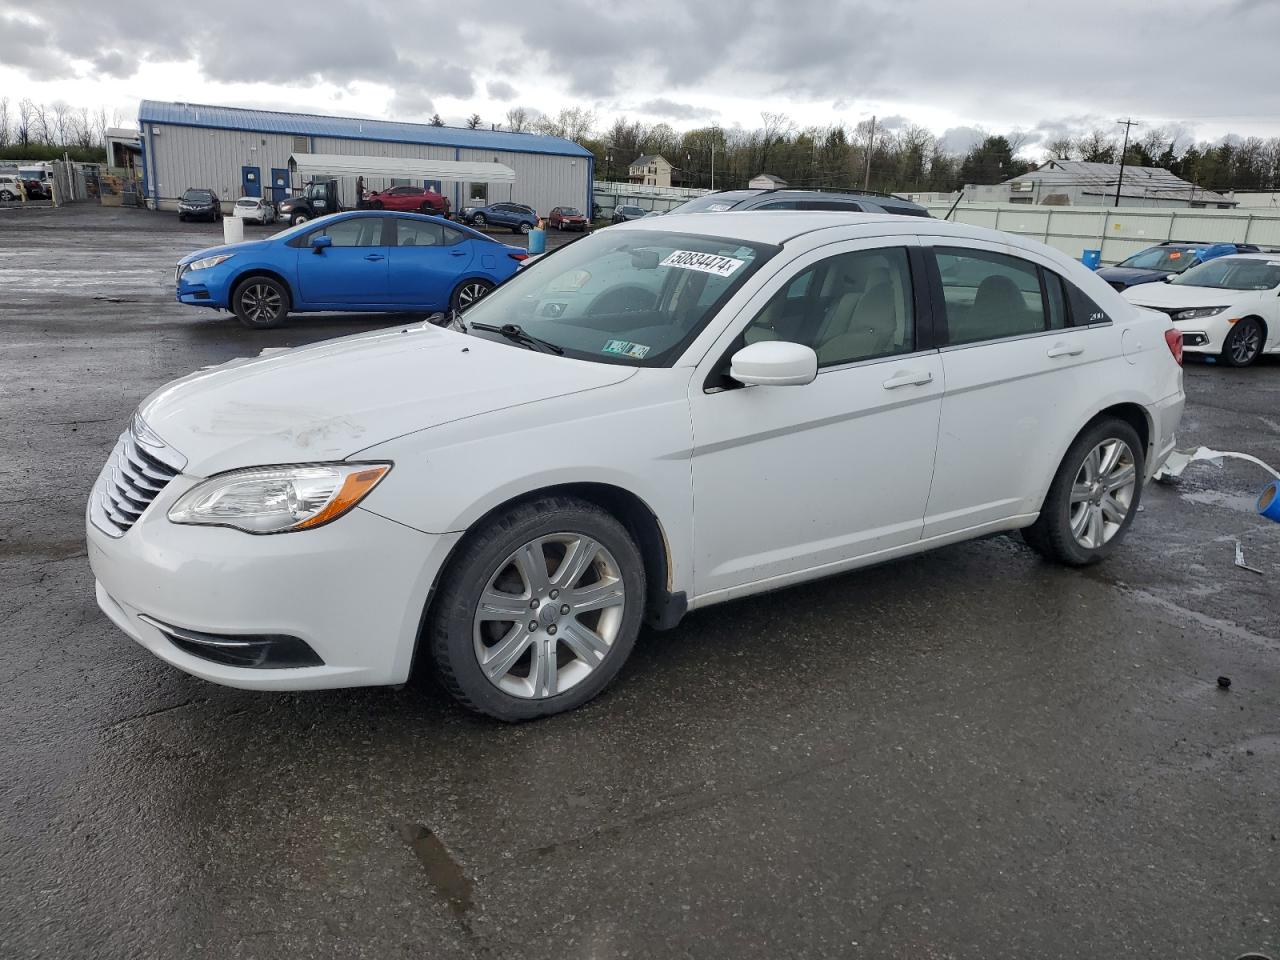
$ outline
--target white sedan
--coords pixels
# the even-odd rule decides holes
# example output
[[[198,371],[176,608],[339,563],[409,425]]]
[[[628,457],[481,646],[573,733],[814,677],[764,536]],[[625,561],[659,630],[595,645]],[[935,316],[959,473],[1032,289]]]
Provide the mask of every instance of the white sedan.
[[[1252,364],[1264,353],[1280,353],[1280,254],[1237,254],[1217,258],[1170,277],[1165,283],[1148,283],[1128,288],[1123,295],[1133,303],[1168,314],[1184,336],[1184,349],[1190,352],[1219,356],[1229,365],[1240,367]]]
[[[268,200],[257,197],[240,197],[233,206],[233,213],[234,217],[261,224],[275,223],[277,216],[275,206]]]
[[[643,219],[590,235],[527,268],[443,328],[426,324],[369,333],[203,371],[161,388],[141,405],[96,482],[87,508],[88,545],[99,605],[124,632],[173,666],[220,684],[274,690],[403,683],[420,659],[466,707],[513,722],[584,704],[614,679],[645,624],[669,628],[690,610],[1001,531],[1018,530],[1044,557],[1073,566],[1093,563],[1113,552],[1136,515],[1144,483],[1169,455],[1184,402],[1179,337],[1165,317],[1135,308],[1081,265],[1040,243],[983,229],[920,218],[859,214],[742,212]]]

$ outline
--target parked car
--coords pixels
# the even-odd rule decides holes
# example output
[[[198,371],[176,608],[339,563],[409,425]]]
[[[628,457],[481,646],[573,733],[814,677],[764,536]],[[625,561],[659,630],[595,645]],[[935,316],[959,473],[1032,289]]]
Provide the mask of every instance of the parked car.
[[[277,217],[274,205],[268,200],[258,197],[241,197],[236,201],[232,212],[234,217],[263,225],[276,222]]]
[[[644,208],[633,205],[620,205],[615,207],[611,219],[611,223],[615,224],[627,222],[644,218],[648,212]]]
[[[187,221],[191,219],[207,219],[211,221],[216,221],[222,218],[221,204],[216,192],[208,189],[198,189],[188,188],[178,200],[178,213],[180,221]]]
[[[46,181],[35,179],[25,179],[25,177],[23,182],[26,190],[26,195],[29,200],[40,200],[52,198],[52,186]]]
[[[10,175],[0,175],[0,201],[8,201],[20,199],[21,193],[18,183],[18,178]]]
[[[519,262],[527,258],[526,250],[502,244],[473,230],[433,217],[411,214],[352,211],[302,223],[269,238],[201,250],[182,259],[177,269],[177,300],[188,305],[232,310],[245,326],[258,329],[279,326],[290,312],[329,311],[407,311],[430,312],[465,308],[516,272]]]
[[[492,204],[477,208],[469,208],[465,213],[463,221],[480,229],[491,225],[508,227],[514,232],[527,233],[536,226],[539,218],[533,208],[522,204],[509,202]]]
[[[624,665],[643,622],[668,628],[693,609],[1015,528],[1040,553],[1069,566],[1092,564],[1114,553],[1137,514],[1144,484],[1170,453],[1184,401],[1178,334],[1166,317],[1135,308],[1078,262],[1028,238],[931,219],[752,214],[663,217],[598,231],[543,258],[455,318],[452,327],[399,326],[196,373],[145,399],[94,486],[88,512],[88,552],[100,604],[118,626],[170,665],[220,684],[274,690],[403,683],[416,659],[433,663],[446,688],[467,707],[504,720],[524,720],[576,707],[600,693]],[[337,251],[310,252],[307,238],[364,226],[357,214],[296,230],[282,246],[309,264]]]
[[[751,189],[723,190],[692,199],[667,212],[674,214],[752,210],[787,210],[885,213],[921,217],[931,217],[926,207],[905,198],[871,191],[847,190],[840,191],[791,188]]]
[[[1101,267],[1096,274],[1116,289],[1121,291],[1134,285],[1162,281],[1168,276],[1180,273],[1196,265],[1218,257],[1240,253],[1258,252],[1258,247],[1248,244],[1166,241],[1141,251],[1113,266]]]
[[[340,186],[337,180],[308,182],[299,194],[282,200],[277,205],[278,218],[293,225],[345,210],[341,198]]]
[[[554,229],[568,231],[572,230],[585,231],[589,228],[589,220],[577,208],[556,206],[552,209],[548,218],[548,226]]]
[[[1162,283],[1149,283],[1127,289],[1123,295],[1131,302],[1167,314],[1182,333],[1185,350],[1192,353],[1220,356],[1225,363],[1237,367],[1249,366],[1265,353],[1280,353],[1280,256],[1260,253],[1225,256],[1194,266]]]
[[[418,212],[448,217],[450,210],[450,201],[440,193],[419,187],[403,185],[392,187],[387,190],[368,194],[366,198],[366,208]]]

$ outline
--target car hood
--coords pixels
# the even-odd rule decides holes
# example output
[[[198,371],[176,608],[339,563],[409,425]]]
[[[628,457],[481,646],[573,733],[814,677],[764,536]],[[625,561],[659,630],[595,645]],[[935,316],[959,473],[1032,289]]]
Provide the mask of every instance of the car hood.
[[[1112,266],[1101,268],[1095,272],[1100,278],[1109,283],[1121,283],[1127,286],[1153,282],[1161,280],[1168,274],[1164,271],[1151,269],[1133,268]]]
[[[1122,295],[1131,302],[1141,306],[1162,307],[1191,307],[1229,305],[1243,297],[1248,295],[1249,291],[1232,290],[1163,283],[1150,283],[1125,290]]]
[[[182,258],[179,262],[180,266],[208,257],[223,254],[238,254],[254,252],[268,245],[270,239],[264,239],[217,246],[198,250]]]
[[[186,472],[199,477],[252,465],[342,460],[369,446],[448,422],[620,382],[635,374],[635,368],[559,357],[427,325],[373,332],[249,359],[236,360],[189,375],[156,391],[139,407],[142,418],[157,435],[188,459]]]

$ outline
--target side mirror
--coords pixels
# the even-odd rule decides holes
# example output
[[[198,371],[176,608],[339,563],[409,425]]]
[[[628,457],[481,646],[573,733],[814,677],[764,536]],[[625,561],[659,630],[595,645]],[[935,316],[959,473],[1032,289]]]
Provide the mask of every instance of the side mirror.
[[[1170,283],[1173,281],[1175,274],[1167,274],[1162,277],[1162,282],[1166,283]]]
[[[798,343],[783,341],[761,341],[742,348],[731,359],[730,378],[746,385],[771,386],[803,385],[810,383],[816,378],[818,361],[815,351],[809,347]]]
[[[311,237],[310,241],[310,245],[314,253],[320,254],[326,249],[332,247],[332,240],[328,235],[322,234]]]

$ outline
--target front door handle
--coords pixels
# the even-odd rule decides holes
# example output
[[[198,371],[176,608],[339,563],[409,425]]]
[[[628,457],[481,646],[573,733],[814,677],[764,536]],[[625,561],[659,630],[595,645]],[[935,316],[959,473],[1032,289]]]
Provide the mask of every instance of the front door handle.
[[[925,385],[931,383],[933,379],[933,373],[908,370],[902,370],[892,376],[887,380],[883,382],[883,388],[887,390],[910,385]]]
[[[459,257],[463,256],[467,253],[462,250],[454,250],[450,251],[450,256]]]
[[[1051,346],[1047,352],[1048,358],[1072,357],[1081,355],[1084,351],[1084,347],[1080,345],[1073,345],[1062,341]]]
[[[372,261],[374,262],[383,260],[385,257],[379,254],[369,254],[364,258],[368,261]]]

